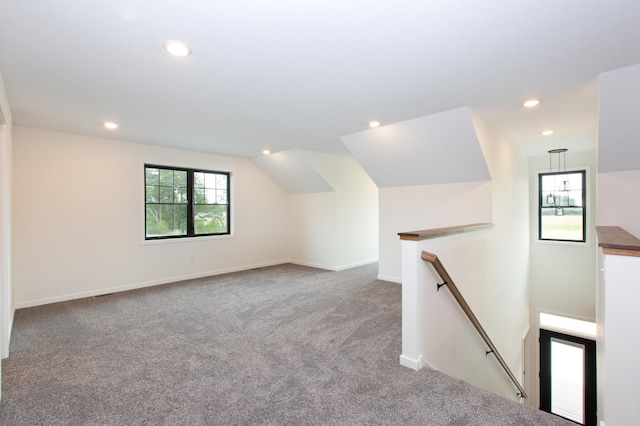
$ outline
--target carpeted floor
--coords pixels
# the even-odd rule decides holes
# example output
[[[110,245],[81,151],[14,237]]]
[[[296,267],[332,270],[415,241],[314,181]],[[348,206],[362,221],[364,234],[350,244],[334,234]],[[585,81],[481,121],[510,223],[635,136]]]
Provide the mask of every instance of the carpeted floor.
[[[329,272],[290,264],[20,310],[16,312],[10,358],[3,361],[2,374],[3,383],[0,421],[1,425],[454,425],[569,425],[573,423],[486,392],[433,370],[414,371],[398,365],[401,348],[401,285],[376,280],[377,265],[369,265],[340,272]]]

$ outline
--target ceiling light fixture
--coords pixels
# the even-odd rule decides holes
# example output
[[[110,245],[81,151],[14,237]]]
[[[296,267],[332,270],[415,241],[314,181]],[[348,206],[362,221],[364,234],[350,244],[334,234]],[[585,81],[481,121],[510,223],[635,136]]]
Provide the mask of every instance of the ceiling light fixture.
[[[190,48],[183,43],[178,41],[167,41],[163,46],[166,51],[173,56],[180,57],[185,57],[189,56],[192,52]]]
[[[104,126],[108,129],[113,130],[117,128],[118,128],[118,124],[114,122],[103,122]]]
[[[271,154],[271,151],[267,149],[263,150],[262,153],[263,155],[267,155]]]
[[[381,123],[377,121],[372,121],[370,122],[369,123],[369,127],[374,128],[379,127]]]
[[[559,149],[553,149],[548,151],[549,155],[550,173],[553,173],[553,191],[546,195],[546,203],[547,205],[556,207],[555,214],[557,216],[564,216],[564,208],[569,206],[569,199],[568,194],[570,190],[570,186],[567,175],[561,174],[566,171],[566,153],[569,149],[563,148]],[[558,171],[554,173],[553,171],[553,156],[556,156],[558,167]],[[561,181],[559,185],[557,184],[557,180]]]
[[[540,133],[544,136],[549,136],[553,134],[554,132],[555,131],[548,129],[550,130],[545,130]]]
[[[527,108],[531,108],[536,106],[541,102],[537,99],[532,99],[525,101],[523,104],[523,106]]]

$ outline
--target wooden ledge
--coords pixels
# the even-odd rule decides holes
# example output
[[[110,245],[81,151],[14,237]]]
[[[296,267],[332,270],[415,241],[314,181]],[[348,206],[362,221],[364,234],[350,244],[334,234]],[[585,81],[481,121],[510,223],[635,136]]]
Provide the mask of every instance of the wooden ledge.
[[[598,239],[598,246],[602,248],[602,252],[605,254],[629,256],[640,257],[640,240],[620,227],[616,226],[596,226],[596,231]]]
[[[452,235],[476,231],[493,228],[495,224],[489,223],[477,223],[475,224],[471,224],[458,226],[439,228],[418,231],[397,233],[399,234],[401,240],[413,241],[417,241],[442,237]]]

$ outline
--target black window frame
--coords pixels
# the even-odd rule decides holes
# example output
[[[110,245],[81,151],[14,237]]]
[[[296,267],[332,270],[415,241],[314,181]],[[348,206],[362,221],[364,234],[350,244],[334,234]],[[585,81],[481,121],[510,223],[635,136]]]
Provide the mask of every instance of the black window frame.
[[[229,172],[196,168],[189,168],[145,163],[143,168],[144,196],[144,206],[145,210],[144,219],[144,235],[145,241],[162,240],[219,236],[231,234],[231,173]],[[187,176],[187,182],[186,186],[187,192],[187,200],[186,204],[187,210],[187,232],[183,235],[171,235],[147,236],[147,204],[162,204],[173,205],[181,203],[147,203],[147,169],[158,169],[182,172],[186,172]],[[226,205],[226,230],[223,232],[209,233],[195,233],[195,203],[194,188],[195,180],[194,173],[206,173],[226,176],[226,204],[212,203],[214,204],[206,203],[209,205]]]
[[[587,237],[587,214],[586,179],[586,169],[581,170],[575,170],[554,172],[538,173],[538,241],[544,241],[567,242],[586,243]],[[571,175],[574,174],[581,174],[581,190],[582,200],[581,205],[570,205],[562,206],[563,208],[580,209],[582,210],[582,240],[566,239],[543,238],[542,233],[542,218],[544,210],[553,209],[557,209],[557,206],[544,206],[543,200],[545,195],[543,190],[542,183],[544,176],[563,175]]]

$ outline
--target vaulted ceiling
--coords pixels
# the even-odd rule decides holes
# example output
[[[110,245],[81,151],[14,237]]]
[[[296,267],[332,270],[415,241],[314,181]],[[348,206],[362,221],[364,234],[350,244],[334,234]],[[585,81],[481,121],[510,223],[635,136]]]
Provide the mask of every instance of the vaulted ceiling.
[[[578,151],[595,149],[598,106],[598,74],[640,62],[640,3],[636,0],[503,0],[292,1],[132,0],[73,1],[33,0],[0,0],[0,65],[11,106],[14,124],[252,158],[266,149],[276,152],[295,149],[346,152],[340,137],[364,131],[372,119],[385,125],[467,106],[529,155],[544,155],[547,150],[561,146]],[[188,58],[173,58],[162,49],[167,40],[183,40],[193,52]],[[523,100],[539,97],[541,104],[530,111],[522,107]],[[110,119],[121,126],[115,130],[105,129],[101,124]],[[550,127],[556,133],[546,138],[539,133]]]

